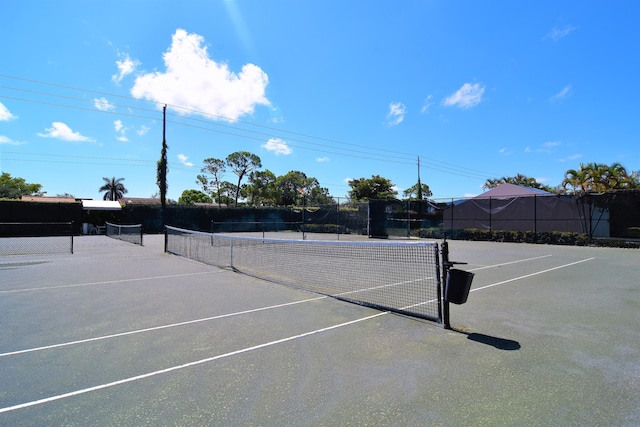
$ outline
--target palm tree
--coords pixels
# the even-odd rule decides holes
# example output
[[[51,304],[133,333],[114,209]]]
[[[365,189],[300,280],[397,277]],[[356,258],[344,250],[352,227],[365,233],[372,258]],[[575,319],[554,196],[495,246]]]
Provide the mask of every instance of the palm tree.
[[[578,170],[571,169],[566,171],[562,186],[566,189],[568,186],[573,188],[573,192],[601,192],[605,191],[635,188],[637,185],[637,180],[631,175],[626,170],[620,163],[616,162],[609,166],[601,163],[593,163],[581,164]]]
[[[552,188],[539,182],[534,178],[518,173],[512,177],[505,177],[492,179],[488,179],[482,187],[486,189],[491,189],[496,187],[502,184],[510,184],[527,187],[539,189],[549,192],[553,192]]]
[[[119,178],[117,179],[114,177],[110,179],[103,176],[105,183],[99,190],[101,192],[105,192],[103,199],[104,200],[119,201],[128,191],[121,182],[124,181],[124,178]]]

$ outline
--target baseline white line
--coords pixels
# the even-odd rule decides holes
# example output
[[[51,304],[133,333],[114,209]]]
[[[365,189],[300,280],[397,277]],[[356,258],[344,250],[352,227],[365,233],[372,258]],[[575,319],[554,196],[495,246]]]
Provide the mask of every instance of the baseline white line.
[[[546,273],[552,271],[564,268],[575,265],[595,259],[594,256],[590,258],[581,260],[571,263],[555,267],[537,272],[521,276],[492,284],[470,290],[470,292],[478,291],[500,285],[519,280],[527,278]]]
[[[113,284],[131,282],[172,278],[219,273],[225,270],[214,270],[205,272],[189,273],[150,277],[127,279],[123,279],[107,281],[93,282],[76,284],[52,286],[48,287],[42,287],[21,289],[7,290],[0,291],[0,294],[13,293],[25,292],[42,290],[46,290],[68,288],[99,285],[106,284]]]
[[[139,380],[187,368],[244,353],[268,347],[328,331],[360,322],[378,317],[390,313],[388,312],[381,312],[373,315],[331,326],[273,341],[215,356],[184,364],[120,380],[87,388],[53,396],[0,409],[0,413],[4,413],[55,401],[96,391]]]
[[[3,353],[0,353],[0,357],[4,357],[63,347],[80,344],[109,339],[170,328],[198,323],[246,314],[289,306],[326,298],[326,296],[323,296],[314,298],[264,307],[204,318],[181,322],[125,332],[96,337],[51,345]]]

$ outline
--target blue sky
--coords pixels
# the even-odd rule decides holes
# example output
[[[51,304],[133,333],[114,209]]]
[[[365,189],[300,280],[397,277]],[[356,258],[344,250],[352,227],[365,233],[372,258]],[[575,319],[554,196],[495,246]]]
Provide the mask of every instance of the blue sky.
[[[581,162],[621,163],[630,171],[640,171],[640,96],[638,51],[640,3],[633,1],[525,1],[239,0],[22,1],[4,2],[0,19],[0,166],[2,171],[42,185],[48,196],[67,193],[84,198],[101,198],[102,177],[122,177],[131,197],[149,197],[157,192],[155,167],[162,143],[162,105],[167,104],[167,141],[169,145],[169,198],[177,200],[184,189],[197,189],[196,177],[206,157],[224,158],[233,151],[249,151],[261,157],[263,167],[280,176],[295,169],[314,177],[337,198],[349,192],[348,179],[380,175],[391,180],[401,192],[417,182],[419,155],[421,181],[429,185],[436,199],[480,194],[486,179],[523,173],[553,187],[561,183],[565,170],[578,168]],[[236,177],[229,171],[224,179],[234,182]]]

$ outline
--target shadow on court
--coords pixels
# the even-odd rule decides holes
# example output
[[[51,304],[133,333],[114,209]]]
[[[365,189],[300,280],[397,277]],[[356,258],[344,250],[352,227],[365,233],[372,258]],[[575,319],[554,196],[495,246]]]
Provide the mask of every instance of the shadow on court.
[[[518,341],[496,337],[478,333],[466,333],[459,331],[467,335],[467,339],[472,341],[491,346],[497,349],[502,350],[507,350],[509,351],[518,350],[522,347]]]

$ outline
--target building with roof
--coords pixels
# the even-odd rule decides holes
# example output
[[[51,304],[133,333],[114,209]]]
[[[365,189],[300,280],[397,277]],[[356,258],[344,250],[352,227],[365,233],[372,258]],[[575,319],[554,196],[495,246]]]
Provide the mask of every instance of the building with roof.
[[[443,211],[443,228],[448,229],[474,229],[512,231],[530,231],[535,233],[557,231],[590,234],[594,237],[609,237],[609,211],[601,210],[593,211],[571,196],[553,194],[539,189],[508,184],[503,184],[473,198],[457,203],[453,203]]]

